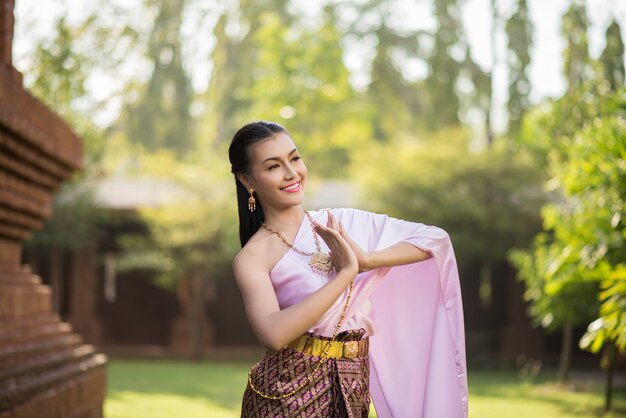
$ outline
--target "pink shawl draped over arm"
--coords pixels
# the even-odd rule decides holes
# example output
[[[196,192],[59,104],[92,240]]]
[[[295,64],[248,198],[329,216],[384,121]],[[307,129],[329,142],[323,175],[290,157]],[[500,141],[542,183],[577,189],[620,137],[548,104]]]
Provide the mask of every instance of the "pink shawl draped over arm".
[[[351,301],[341,330],[365,328],[370,337],[370,390],[377,413],[382,418],[466,418],[468,414],[468,400],[462,303],[458,272],[454,253],[448,234],[440,228],[401,220],[384,215],[353,209],[332,209],[338,220],[342,222],[351,238],[364,250],[371,251],[383,249],[401,242],[407,242],[432,254],[429,260],[408,265],[377,269],[357,275]],[[272,270],[270,275],[281,309],[288,307],[320,288],[328,279],[312,272],[308,265],[309,257],[289,250]],[[321,335],[331,336],[340,317],[347,293],[347,289],[309,331]],[[295,247],[311,250],[315,248],[311,227],[304,219],[294,240]],[[312,216],[321,224],[327,221],[326,211],[311,211]],[[325,252],[329,248],[322,242]]]
[[[332,209],[333,212],[346,228],[349,234],[364,250],[371,251],[384,249],[400,242],[407,242],[432,254],[432,258],[427,261],[389,268],[380,268],[360,275],[359,280],[367,279],[375,329],[370,341],[370,363],[371,367],[370,390],[378,416],[382,418],[459,418],[468,416],[468,397],[462,304],[458,270],[452,245],[448,234],[440,228],[401,220],[384,215],[353,209]]]

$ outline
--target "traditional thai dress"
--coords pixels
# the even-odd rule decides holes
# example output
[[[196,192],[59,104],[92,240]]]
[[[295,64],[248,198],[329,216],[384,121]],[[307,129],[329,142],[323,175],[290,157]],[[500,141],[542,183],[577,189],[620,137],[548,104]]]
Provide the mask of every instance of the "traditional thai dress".
[[[302,389],[285,399],[273,400],[262,398],[247,386],[242,405],[242,417],[367,417],[370,396],[380,418],[466,418],[468,414],[468,397],[461,293],[455,256],[448,234],[440,228],[401,220],[384,215],[353,209],[331,209],[338,221],[342,222],[350,237],[365,251],[380,250],[401,242],[407,242],[432,254],[432,258],[422,262],[401,266],[380,268],[357,274],[346,316],[337,339],[354,340],[369,337],[369,352],[347,359],[325,359],[313,377],[309,376],[321,359],[287,347],[280,351],[269,351],[250,376],[256,388],[262,388],[264,393],[288,393],[308,376],[310,380]],[[313,272],[308,264],[310,258],[289,249],[271,270],[270,277],[281,309],[291,306],[317,290],[330,279]],[[340,318],[347,295],[347,289],[310,330],[307,335],[331,337]],[[294,246],[304,251],[314,251],[313,229],[305,216],[294,240]],[[327,210],[309,211],[317,222],[326,225]],[[323,252],[329,250],[321,239]]]

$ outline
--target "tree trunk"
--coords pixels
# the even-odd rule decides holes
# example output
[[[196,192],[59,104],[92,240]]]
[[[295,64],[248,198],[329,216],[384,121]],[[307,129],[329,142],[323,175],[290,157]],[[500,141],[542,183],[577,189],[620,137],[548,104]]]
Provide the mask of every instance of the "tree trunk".
[[[491,264],[487,263],[483,263],[481,266],[480,275],[480,286],[479,290],[481,303],[483,310],[487,311],[491,309],[493,296],[492,293],[492,268]]]
[[[573,324],[569,321],[564,324],[562,332],[562,343],[560,355],[559,364],[558,379],[561,384],[565,384],[568,380],[571,363],[572,344],[573,334]]]
[[[607,371],[606,377],[605,400],[605,411],[610,411],[611,409],[612,394],[613,388],[613,380],[615,364],[615,345],[613,341],[609,341],[606,347]]]
[[[191,307],[190,318],[192,322],[192,358],[197,361],[201,361],[204,357],[204,343],[205,339],[204,330],[204,297],[203,284],[204,280],[200,277],[193,275],[190,279]]]

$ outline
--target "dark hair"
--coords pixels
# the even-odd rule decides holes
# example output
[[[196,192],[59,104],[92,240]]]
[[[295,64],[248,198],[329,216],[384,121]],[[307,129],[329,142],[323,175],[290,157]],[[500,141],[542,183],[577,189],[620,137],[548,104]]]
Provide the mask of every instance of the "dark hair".
[[[248,148],[253,144],[267,138],[272,137],[281,132],[289,133],[284,127],[277,123],[262,120],[249,123],[240,128],[235,134],[229,148],[229,157],[231,165],[231,171],[235,176],[239,218],[239,233],[242,248],[254,233],[256,233],[264,221],[264,214],[257,195],[255,191],[253,194],[257,202],[256,209],[254,212],[249,211],[248,206],[249,194],[244,184],[240,182],[236,175],[238,173],[250,174],[250,160],[248,152]]]

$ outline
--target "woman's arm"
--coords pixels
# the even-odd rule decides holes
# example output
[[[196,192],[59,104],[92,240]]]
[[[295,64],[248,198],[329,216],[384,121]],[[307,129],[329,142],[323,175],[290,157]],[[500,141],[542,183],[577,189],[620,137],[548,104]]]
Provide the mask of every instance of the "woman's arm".
[[[233,265],[234,275],[242,294],[247,316],[252,327],[260,342],[270,349],[279,350],[305,332],[319,320],[345,290],[355,277],[358,271],[358,261],[350,246],[342,237],[339,232],[331,227],[324,227],[318,224],[315,229],[329,247],[332,261],[337,271],[336,276],[322,287],[299,302],[281,311],[268,273],[262,273],[265,261],[262,256],[250,252],[238,255],[235,259]]]
[[[334,279],[330,281],[315,292],[309,295],[299,302],[281,311],[269,276],[259,274],[258,264],[251,260],[236,260],[233,265],[235,277],[242,294],[247,316],[254,332],[261,343],[272,350],[279,350],[305,332],[318,321],[339,297],[356,275],[356,266],[352,271],[344,270],[339,271]]]
[[[346,229],[341,222],[338,222],[335,217],[330,215],[330,225],[338,229],[341,235],[351,247],[357,258],[359,265],[359,272],[363,272],[382,267],[391,267],[401,265],[409,264],[426,260],[432,257],[431,253],[423,250],[407,242],[399,242],[384,249],[373,251],[364,251],[348,234]]]
[[[366,271],[382,267],[389,267],[414,263],[426,260],[432,257],[431,253],[418,248],[407,242],[401,242],[381,250],[368,252],[364,252],[363,261],[363,266],[359,265],[359,271]]]

